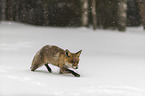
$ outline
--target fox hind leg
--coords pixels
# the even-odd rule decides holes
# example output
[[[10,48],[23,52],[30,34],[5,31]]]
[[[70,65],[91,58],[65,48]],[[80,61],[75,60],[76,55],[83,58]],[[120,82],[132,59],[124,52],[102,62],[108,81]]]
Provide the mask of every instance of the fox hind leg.
[[[45,66],[50,73],[52,72],[52,71],[48,64],[45,64]]]

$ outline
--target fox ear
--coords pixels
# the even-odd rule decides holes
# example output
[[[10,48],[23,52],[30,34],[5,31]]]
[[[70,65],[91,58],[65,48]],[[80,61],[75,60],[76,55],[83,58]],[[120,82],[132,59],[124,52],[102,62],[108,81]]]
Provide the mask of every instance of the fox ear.
[[[80,51],[79,51],[76,53],[78,57],[79,57],[82,51],[81,49]]]
[[[66,56],[69,57],[71,56],[71,54],[69,50],[67,48],[65,51]]]

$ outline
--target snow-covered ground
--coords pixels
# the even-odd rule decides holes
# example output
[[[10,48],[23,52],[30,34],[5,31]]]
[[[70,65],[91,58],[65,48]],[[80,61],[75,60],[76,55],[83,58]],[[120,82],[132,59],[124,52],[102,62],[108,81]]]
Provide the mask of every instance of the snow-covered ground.
[[[93,31],[92,29],[80,28],[70,28],[42,27],[27,25],[11,22],[1,22],[0,25],[0,88],[0,96],[63,96],[145,96],[145,31],[143,31],[141,27],[137,28],[128,28],[126,32],[121,32],[109,30],[101,30]],[[32,60],[36,52],[42,47],[47,44],[52,45],[56,45],[64,49],[68,49],[72,52],[76,52],[81,49],[83,50],[80,58],[79,69],[75,70],[82,76],[78,78],[70,75],[59,74],[59,67],[51,66],[53,73],[49,73],[44,66],[40,68],[35,72],[31,72],[30,68]]]

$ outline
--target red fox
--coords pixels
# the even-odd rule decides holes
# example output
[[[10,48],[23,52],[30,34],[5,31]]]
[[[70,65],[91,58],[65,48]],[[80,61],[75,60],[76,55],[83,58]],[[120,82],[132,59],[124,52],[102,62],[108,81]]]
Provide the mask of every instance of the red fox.
[[[81,76],[77,73],[67,68],[79,69],[78,68],[79,58],[82,51],[83,50],[81,50],[76,53],[71,53],[68,49],[64,50],[56,46],[53,46],[47,45],[43,47],[36,53],[36,56],[35,54],[34,58],[32,62],[31,69],[30,67],[31,71],[35,71],[35,70],[43,65],[45,65],[45,66],[50,73],[51,71],[51,69],[48,64],[51,64],[59,67],[60,69],[60,74],[66,73],[70,73],[76,77],[80,77]]]

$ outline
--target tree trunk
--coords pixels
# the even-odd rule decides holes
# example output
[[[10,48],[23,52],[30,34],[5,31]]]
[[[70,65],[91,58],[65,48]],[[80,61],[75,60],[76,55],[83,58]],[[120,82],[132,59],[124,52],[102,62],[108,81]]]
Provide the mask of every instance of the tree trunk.
[[[127,1],[125,0],[119,0],[118,7],[118,27],[119,31],[125,31],[126,30],[127,20]]]
[[[47,26],[49,24],[48,17],[48,2],[47,1],[43,1],[43,17],[44,21],[43,19],[43,25]]]
[[[2,10],[1,8],[2,11],[2,15],[1,13],[2,19],[2,20],[6,20],[6,0],[2,0],[2,5],[1,3]]]
[[[15,19],[15,2],[14,4],[15,0],[7,0],[6,5],[6,20],[9,20],[14,21]]]
[[[97,23],[96,12],[96,0],[92,0],[91,3],[91,7],[92,17],[93,29],[96,30]]]
[[[16,10],[15,15],[15,21],[20,21],[20,14],[19,16],[20,12],[20,0],[18,0],[16,1],[15,10]]]
[[[21,22],[26,22],[27,18],[26,20],[27,16],[26,18],[26,11],[27,13],[26,9],[26,5],[25,2],[26,4],[25,0],[22,0],[21,3]]]
[[[82,17],[81,18],[82,26],[86,26],[87,28],[88,24],[88,12],[89,14],[88,7],[88,0],[82,0]]]
[[[2,0],[0,0],[0,22],[2,19]]]
[[[145,31],[145,1],[141,0],[136,0],[136,1],[138,4],[139,12],[141,19],[142,25],[144,28]]]

